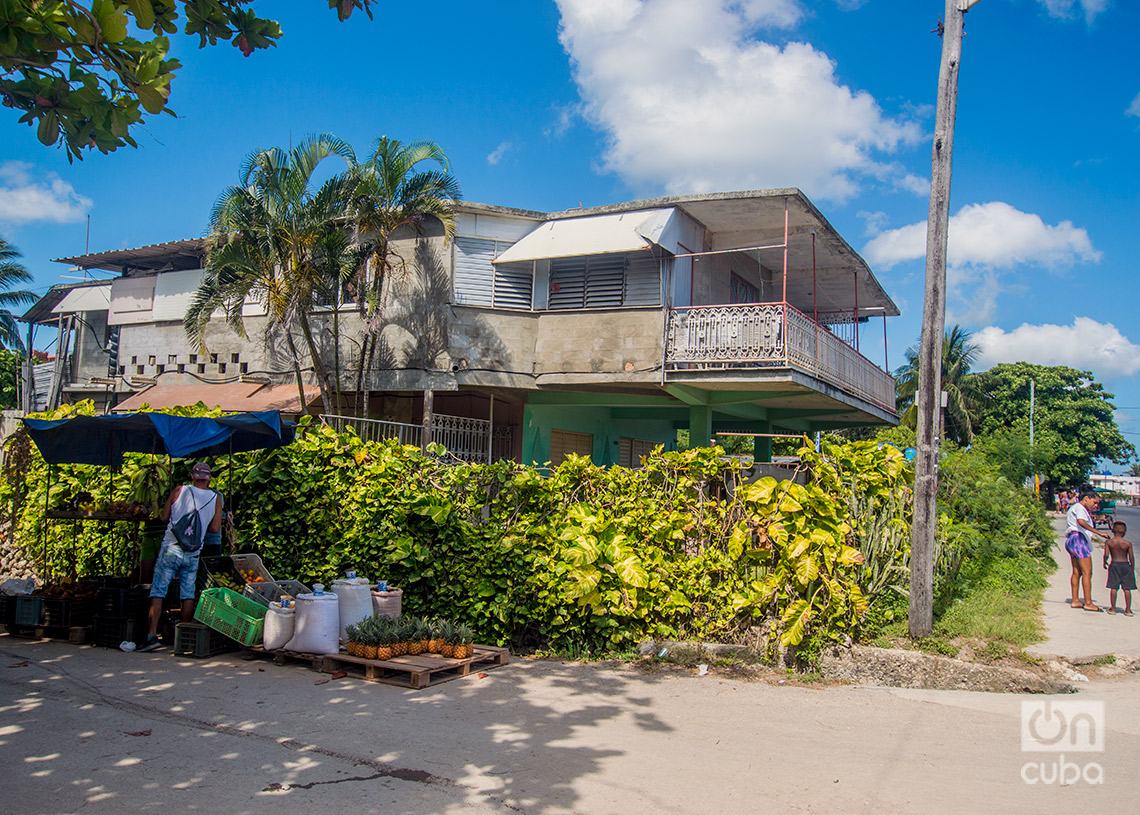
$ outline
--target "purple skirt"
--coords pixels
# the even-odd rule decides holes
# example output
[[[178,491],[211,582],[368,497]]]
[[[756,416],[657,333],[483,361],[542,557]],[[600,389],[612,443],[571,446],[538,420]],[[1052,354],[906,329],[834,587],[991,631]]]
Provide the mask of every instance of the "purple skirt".
[[[1065,545],[1065,549],[1071,556],[1079,559],[1091,557],[1091,549],[1089,544],[1084,535],[1077,531],[1073,531],[1067,534]]]

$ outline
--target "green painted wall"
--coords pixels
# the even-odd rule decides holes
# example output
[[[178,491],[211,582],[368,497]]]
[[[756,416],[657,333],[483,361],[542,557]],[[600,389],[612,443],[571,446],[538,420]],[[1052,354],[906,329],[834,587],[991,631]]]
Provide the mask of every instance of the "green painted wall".
[[[593,436],[592,460],[598,465],[607,466],[617,463],[619,438],[626,437],[662,442],[668,450],[675,449],[675,430],[671,420],[652,418],[652,409],[646,409],[646,419],[613,419],[610,406],[598,406],[528,405],[524,408],[522,462],[542,464],[550,459],[550,441],[552,429],[589,434]]]

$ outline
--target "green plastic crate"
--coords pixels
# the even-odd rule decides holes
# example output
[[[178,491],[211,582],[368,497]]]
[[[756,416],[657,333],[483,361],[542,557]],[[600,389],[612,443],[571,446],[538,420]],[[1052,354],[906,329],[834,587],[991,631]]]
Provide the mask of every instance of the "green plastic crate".
[[[266,607],[229,589],[221,588],[214,588],[203,591],[195,612],[195,619],[247,647],[260,643],[263,637],[264,619],[267,611]]]

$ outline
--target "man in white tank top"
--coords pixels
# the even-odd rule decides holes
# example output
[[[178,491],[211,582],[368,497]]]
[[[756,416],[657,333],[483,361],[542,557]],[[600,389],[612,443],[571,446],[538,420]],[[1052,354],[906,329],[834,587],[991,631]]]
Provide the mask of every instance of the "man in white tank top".
[[[191,512],[199,512],[201,527],[205,532],[217,532],[221,529],[222,503],[220,495],[209,487],[212,474],[209,464],[200,461],[191,468],[191,484],[177,487],[170,493],[160,517],[167,525],[156,562],[150,593],[149,632],[147,640],[138,651],[152,651],[161,647],[157,634],[162,612],[162,604],[172,580],[179,579],[182,621],[189,622],[193,620],[196,577],[201,549],[188,553],[177,542],[172,526]]]

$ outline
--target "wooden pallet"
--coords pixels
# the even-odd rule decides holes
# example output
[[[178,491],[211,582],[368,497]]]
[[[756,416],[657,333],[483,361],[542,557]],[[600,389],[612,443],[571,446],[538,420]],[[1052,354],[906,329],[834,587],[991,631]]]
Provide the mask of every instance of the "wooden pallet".
[[[331,655],[303,654],[284,650],[266,651],[259,646],[243,648],[243,657],[250,659],[261,656],[273,658],[275,663],[304,662],[314,670],[330,674],[343,671],[356,678],[414,689],[419,689],[468,675],[473,665],[489,669],[509,664],[509,649],[493,646],[475,645],[473,657],[462,659],[446,658],[436,654],[406,655],[385,660],[371,660],[342,653]]]
[[[462,659],[446,658],[436,654],[406,655],[385,660],[370,660],[345,654],[325,656],[322,671],[328,673],[343,671],[362,679],[416,689],[422,688],[468,675],[473,664],[490,668],[509,664],[509,651],[505,648],[475,645],[473,657]]]
[[[242,646],[241,654],[244,659],[252,659],[262,657],[272,659],[275,664],[282,665],[298,662],[305,664],[315,671],[321,671],[325,655],[304,653],[280,649],[269,651],[260,646]]]

